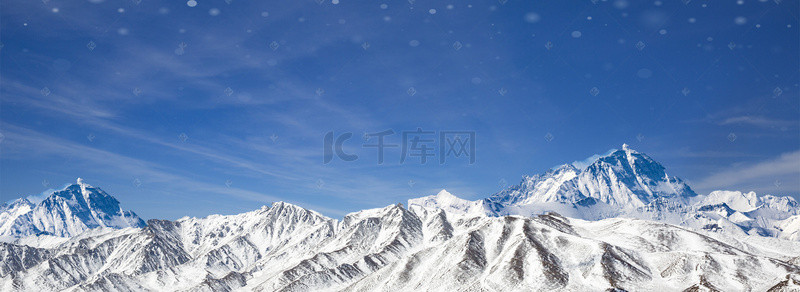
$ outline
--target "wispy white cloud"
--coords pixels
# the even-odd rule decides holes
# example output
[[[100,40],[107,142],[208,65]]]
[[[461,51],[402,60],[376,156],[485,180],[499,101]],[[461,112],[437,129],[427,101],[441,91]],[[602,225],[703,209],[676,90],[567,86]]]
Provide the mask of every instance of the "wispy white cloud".
[[[685,158],[733,158],[756,157],[763,157],[763,154],[755,153],[749,153],[737,151],[725,151],[713,150],[697,151],[693,150],[686,146],[685,148],[664,152],[665,156],[671,156]]]
[[[3,127],[5,138],[3,142],[3,158],[23,159],[33,157],[71,157],[86,165],[88,169],[103,169],[105,173],[114,175],[121,179],[126,180],[132,177],[137,177],[151,184],[156,184],[166,191],[185,193],[209,193],[234,197],[261,203],[266,203],[288,200],[276,196],[250,190],[233,187],[225,187],[205,181],[191,178],[187,175],[180,175],[181,171],[166,167],[162,165],[90,147],[55,137],[40,133],[36,131],[6,123]],[[327,207],[304,203],[298,205],[330,214],[340,215],[346,212]]]
[[[761,127],[787,127],[789,126],[798,125],[799,121],[794,121],[773,119],[757,116],[736,116],[727,118],[719,122],[719,125],[735,125],[744,124]]]
[[[100,115],[70,110],[82,108],[81,101],[57,95],[63,103],[55,104],[36,98],[38,89],[15,82],[13,87],[22,93],[15,102],[19,105],[40,109],[45,112],[58,113],[60,118],[123,138],[124,140],[156,147],[159,152],[169,151],[174,154],[192,159],[206,159],[213,162],[230,174],[242,170],[238,174],[257,178],[263,175],[276,178],[296,189],[316,190],[321,195],[374,206],[386,203],[387,198],[406,198],[411,191],[405,180],[374,176],[372,172],[361,166],[353,165],[337,168],[327,167],[321,163],[319,144],[305,142],[299,146],[296,141],[278,146],[267,137],[249,137],[239,138],[223,133],[212,134],[215,138],[198,140],[189,135],[190,143],[178,143],[177,135],[168,139],[160,135],[124,125],[116,118],[116,114]],[[161,165],[150,161],[145,157],[134,158],[122,156],[116,156],[109,160],[103,159],[112,153],[70,143],[61,145],[52,143],[56,138],[27,129],[6,124],[9,144],[15,140],[26,142],[15,149],[34,148],[40,152],[49,149],[45,155],[56,155],[62,157],[89,157],[90,153],[97,154],[84,162],[95,167],[99,165],[106,167],[109,161],[115,161],[114,165],[125,165],[129,168],[122,172],[131,177],[147,177],[147,182],[160,183],[181,180],[191,175],[176,177],[170,175],[174,169],[154,173]],[[307,141],[319,141],[322,134],[329,129],[313,119],[303,118],[304,113],[290,112],[267,114],[259,112],[251,118],[253,123],[260,121],[270,121],[284,126],[284,131],[291,131],[292,135]],[[316,98],[311,107],[303,107],[302,111],[330,112],[335,116],[344,116],[344,125],[357,129],[373,128],[377,124],[367,119],[347,114],[347,110],[328,101]],[[230,189],[206,184],[204,191],[213,190],[230,195],[264,202],[279,200],[274,197],[265,197],[243,190]],[[341,211],[317,205],[314,209],[330,214],[342,214]],[[291,86],[287,89],[297,94],[301,91],[298,86]],[[29,155],[33,152],[20,151],[20,155]],[[286,141],[287,137],[278,137],[280,142]],[[316,185],[318,180],[325,183],[321,186]],[[31,159],[41,158],[41,155],[34,155]],[[102,107],[90,106],[93,111]],[[79,148],[67,147],[63,145],[71,145]],[[191,189],[180,189],[185,193]],[[124,161],[127,157],[133,161]],[[133,168],[136,164],[142,167]]]
[[[618,150],[616,149],[610,149],[610,150],[603,154],[595,154],[583,160],[579,161],[575,161],[571,163],[574,167],[580,169],[584,169],[595,162],[600,158],[606,156],[607,156],[616,151]]]
[[[715,190],[730,190],[753,191],[761,193],[781,194],[788,193],[796,194],[800,193],[800,150],[785,153],[775,158],[765,161],[752,164],[731,166],[729,169],[712,174],[705,178],[698,181],[691,185],[698,190],[705,192]]]
[[[99,104],[91,99],[76,99],[59,91],[55,88],[44,87],[40,88],[35,88],[12,79],[8,78],[3,78],[0,82],[3,94],[0,101],[14,104],[19,103],[48,112],[59,113],[74,119],[78,119],[83,120],[89,118],[114,118],[117,114],[112,110]]]
[[[17,98],[5,97],[6,101],[18,103],[29,107],[38,108],[51,113],[59,113],[70,120],[80,124],[85,124],[97,129],[106,130],[124,137],[179,151],[178,153],[187,153],[192,154],[237,168],[246,169],[253,172],[283,179],[298,180],[297,176],[286,171],[267,164],[263,164],[232,155],[227,151],[216,150],[196,144],[189,143],[185,144],[176,143],[177,139],[172,142],[165,141],[159,137],[144,131],[121,125],[110,118],[115,116],[108,111],[102,109],[103,107],[93,104],[88,106],[79,101],[53,93],[45,98],[38,98],[41,94],[34,88],[17,82],[3,81],[3,85],[9,90],[20,93]],[[304,128],[310,128],[310,126],[303,124],[301,120],[295,119]]]

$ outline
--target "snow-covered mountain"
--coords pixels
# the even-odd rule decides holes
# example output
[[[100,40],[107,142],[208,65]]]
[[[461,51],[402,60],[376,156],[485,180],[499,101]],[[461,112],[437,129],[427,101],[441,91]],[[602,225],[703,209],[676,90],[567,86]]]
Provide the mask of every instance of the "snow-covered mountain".
[[[80,181],[54,193],[38,205],[22,199],[0,207],[0,230],[15,240],[0,244],[0,291],[358,291],[800,291],[800,206],[793,198],[725,191],[700,196],[649,157],[625,146],[584,166],[564,165],[540,175],[526,177],[518,184],[483,200],[464,200],[442,189],[438,194],[409,200],[407,206],[399,204],[352,213],[339,220],[282,201],[247,213],[143,222],[131,212],[121,211],[117,199]]]
[[[524,177],[519,185],[512,186],[483,200],[482,204],[488,216],[518,215],[531,216],[553,211],[568,217],[590,220],[623,217],[658,221],[700,229],[711,230],[735,235],[748,234],[796,240],[800,239],[800,204],[793,198],[768,195],[759,196],[752,192],[748,193],[725,191],[715,191],[708,195],[698,195],[679,178],[668,174],[663,166],[648,156],[623,145],[621,150],[612,151],[607,155],[600,157],[580,170],[571,164],[566,164],[538,175]]]
[[[100,227],[122,228],[129,227],[141,227],[145,224],[134,212],[121,210],[119,201],[99,188],[92,187],[79,178],[75,184],[68,185],[64,189],[54,192],[37,204],[35,204],[24,198],[16,200],[6,205],[0,206],[0,241],[7,241],[31,235],[50,235],[58,237],[70,237],[90,229]]]
[[[419,214],[424,214],[428,212],[434,212],[445,211],[452,216],[478,216],[486,214],[485,206],[483,201],[471,201],[459,198],[444,190],[435,195],[418,198],[408,200],[409,209]]]
[[[490,211],[497,215],[514,214],[534,214],[542,212],[542,208],[581,209],[576,215],[588,219],[598,219],[614,217],[631,210],[675,210],[688,206],[697,195],[693,190],[680,179],[667,174],[664,167],[646,155],[630,149],[626,144],[621,149],[601,157],[581,170],[570,164],[566,164],[540,175],[526,176],[521,183],[493,195],[485,200],[485,204]]]
[[[759,196],[753,192],[745,193],[734,191],[714,191],[693,206],[692,211],[687,213],[685,222],[692,227],[734,233],[743,233],[762,236],[776,237],[795,241],[800,240],[800,204],[791,197],[778,197],[769,195]]]
[[[794,285],[800,273],[800,242],[753,236],[736,238],[702,230],[696,231],[658,222],[624,218],[589,221],[566,218],[554,213],[530,217],[516,216],[493,217],[466,212],[462,209],[406,208],[400,204],[348,214],[343,220],[332,219],[294,205],[279,202],[252,212],[227,216],[214,215],[204,218],[184,218],[174,221],[150,220],[146,227],[120,229],[100,228],[87,231],[51,248],[42,248],[0,242],[0,291],[57,290],[80,291],[299,291],[562,291],[642,290],[675,291],[698,289],[705,291],[763,291]]]

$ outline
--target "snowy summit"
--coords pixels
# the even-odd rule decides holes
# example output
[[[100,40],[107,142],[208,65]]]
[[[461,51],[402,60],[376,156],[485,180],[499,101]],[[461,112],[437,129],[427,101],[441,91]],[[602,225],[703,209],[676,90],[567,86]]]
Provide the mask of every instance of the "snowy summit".
[[[0,209],[0,238],[19,237],[46,234],[61,237],[70,237],[92,228],[101,227],[121,228],[130,227],[142,227],[146,224],[134,212],[122,210],[119,201],[99,188],[95,188],[78,178],[76,183],[54,192],[40,202],[36,204],[24,199],[18,200]]]

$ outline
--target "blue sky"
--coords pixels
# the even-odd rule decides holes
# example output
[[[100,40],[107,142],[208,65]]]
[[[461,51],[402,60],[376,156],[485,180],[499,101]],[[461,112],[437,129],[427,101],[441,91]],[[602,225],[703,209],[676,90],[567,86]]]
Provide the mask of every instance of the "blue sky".
[[[683,178],[700,193],[721,189],[800,196],[799,6],[797,1],[521,1],[202,1],[2,1],[0,39],[0,198],[3,202],[71,183],[78,177],[109,192],[145,219],[245,212],[277,200],[292,202],[334,217],[360,209],[384,206],[445,189],[469,199],[483,198],[528,175],[620,147],[623,142],[663,163],[670,174]],[[393,130],[387,141],[399,145],[402,132],[420,129],[427,131],[474,131],[476,162],[461,158],[439,163],[436,157],[424,164],[415,156],[400,164],[401,148],[386,148],[384,164],[378,164],[376,148],[365,148],[362,134]],[[329,132],[354,134],[342,148],[359,159],[323,163],[323,137]]]

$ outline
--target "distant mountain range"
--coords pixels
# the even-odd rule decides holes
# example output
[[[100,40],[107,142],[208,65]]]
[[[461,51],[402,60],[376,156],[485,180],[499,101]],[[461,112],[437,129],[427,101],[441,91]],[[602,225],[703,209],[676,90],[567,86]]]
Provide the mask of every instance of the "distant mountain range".
[[[58,290],[94,291],[586,291],[800,291],[800,205],[792,198],[720,190],[700,196],[680,179],[666,173],[665,168],[646,155],[624,147],[582,167],[564,164],[543,174],[526,177],[518,184],[482,200],[471,201],[458,198],[444,190],[435,195],[408,200],[407,207],[402,204],[350,213],[340,221],[281,201],[244,214],[143,222],[132,212],[122,210],[115,198],[81,180],[35,204],[22,198],[0,208],[0,291]]]

